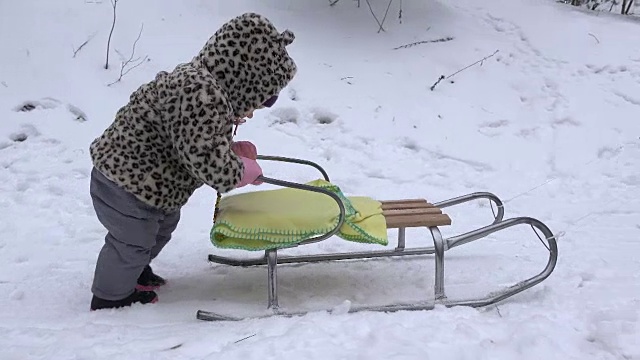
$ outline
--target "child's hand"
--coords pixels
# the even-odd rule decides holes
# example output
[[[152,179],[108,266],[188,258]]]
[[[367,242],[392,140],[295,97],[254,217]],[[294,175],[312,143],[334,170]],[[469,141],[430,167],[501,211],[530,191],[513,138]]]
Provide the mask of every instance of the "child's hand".
[[[233,151],[239,156],[251,159],[256,161],[257,154],[257,150],[254,144],[248,141],[239,141],[237,142],[233,142],[231,146],[232,151]]]
[[[244,173],[242,178],[240,182],[236,187],[239,188],[245,186],[249,184],[258,185],[262,184],[262,182],[256,179],[262,175],[262,170],[256,160],[241,156],[241,160],[243,161],[244,167]]]

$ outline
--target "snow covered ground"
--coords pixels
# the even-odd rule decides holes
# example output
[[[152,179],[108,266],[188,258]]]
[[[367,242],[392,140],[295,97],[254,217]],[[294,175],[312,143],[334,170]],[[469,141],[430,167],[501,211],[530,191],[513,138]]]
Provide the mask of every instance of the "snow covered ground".
[[[0,346],[3,359],[640,359],[640,168],[640,73],[639,22],[630,17],[583,11],[550,0],[404,1],[401,25],[397,18],[399,1],[393,2],[381,33],[366,3],[343,0],[330,7],[327,1],[271,0],[202,1],[119,0],[109,71],[104,69],[106,42],[112,18],[110,2],[23,0],[0,5]],[[421,312],[334,314],[318,311],[302,317],[212,323],[195,320],[195,311],[205,309],[238,316],[263,313],[266,305],[266,270],[213,266],[206,261],[207,253],[251,257],[261,254],[214,249],[208,238],[216,192],[200,188],[186,207],[174,238],[154,264],[154,270],[170,279],[157,304],[112,311],[89,312],[90,286],[104,231],[94,215],[88,194],[89,144],[109,123],[133,90],[159,72],[191,59],[222,22],[247,10],[266,14],[281,29],[290,28],[298,37],[290,49],[301,71],[274,108],[260,112],[239,130],[237,137],[255,142],[261,154],[299,157],[320,163],[345,193],[386,199],[422,197],[437,201],[476,191],[492,191],[506,201],[506,217],[529,216],[542,220],[556,233],[560,233],[558,266],[545,282],[498,305],[480,309],[444,308]],[[279,274],[281,306],[291,311],[331,309],[349,299],[354,305],[423,300],[433,295],[433,258],[415,258],[281,267]],[[528,227],[510,229],[447,253],[447,292],[451,298],[482,295],[541,271],[548,253]],[[450,209],[454,224],[442,232],[447,237],[490,222],[491,210],[485,202]],[[264,163],[266,176],[301,182],[319,177],[312,169],[284,164]],[[286,252],[296,254],[371,248],[336,239]],[[134,57],[149,58],[119,81],[119,52],[127,59],[142,24],[144,28]],[[441,74],[447,76],[498,50],[492,57],[429,89]],[[429,244],[426,232],[408,231],[408,245]],[[371,0],[372,9],[381,20],[389,2]],[[406,44],[449,37],[453,40],[398,48]],[[30,111],[18,111],[27,103],[38,106]]]

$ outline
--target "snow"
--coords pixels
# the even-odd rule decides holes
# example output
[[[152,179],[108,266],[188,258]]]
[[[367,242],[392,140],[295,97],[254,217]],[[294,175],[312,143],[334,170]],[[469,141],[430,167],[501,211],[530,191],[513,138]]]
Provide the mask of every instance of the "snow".
[[[398,2],[393,2],[381,32],[365,2],[343,1],[336,3],[286,0],[182,1],[155,0],[119,1],[117,23],[112,41],[110,69],[104,70],[106,43],[112,15],[109,1],[55,2],[34,0],[5,3],[0,14],[0,227],[0,346],[3,359],[328,359],[640,359],[640,216],[638,159],[640,155],[640,50],[633,44],[640,30],[637,18],[583,10],[548,0],[425,1],[403,2],[402,24],[397,20]],[[423,300],[433,296],[433,258],[424,257],[279,267],[280,305],[289,311],[312,311],[304,316],[215,323],[195,319],[198,308],[238,316],[263,314],[267,303],[265,268],[235,268],[207,263],[207,253],[250,258],[261,254],[215,249],[208,240],[216,192],[205,187],[197,191],[185,208],[173,240],[154,263],[154,270],[169,279],[156,304],[109,311],[89,312],[90,286],[104,231],[94,214],[88,192],[90,168],[88,145],[107,126],[133,90],[159,72],[191,59],[222,22],[247,10],[266,14],[281,29],[290,28],[297,37],[290,50],[301,71],[273,109],[260,111],[238,130],[237,139],[254,141],[261,154],[297,157],[318,162],[347,194],[389,199],[424,197],[435,202],[475,191],[491,191],[505,200],[506,217],[530,216],[545,222],[559,237],[559,263],[551,276],[541,284],[493,306],[478,309],[437,307],[432,311],[346,314],[347,306]],[[512,228],[446,253],[446,292],[452,298],[483,295],[527,278],[543,269],[548,253],[528,227]],[[486,201],[446,209],[455,223],[441,230],[448,237],[489,223],[493,217]],[[289,164],[263,163],[265,175],[302,183],[320,176],[313,169]],[[376,249],[336,238],[287,251],[286,255]],[[118,50],[126,59],[143,22],[144,28],[134,56],[150,58],[111,86],[120,74]],[[407,232],[409,246],[428,245],[428,233],[410,228]],[[498,50],[492,57],[429,89],[441,75],[449,75]],[[371,1],[373,10],[381,20],[389,2]],[[454,40],[394,49],[402,45],[447,37]],[[18,111],[27,103],[37,105],[32,111]],[[74,51],[88,38],[89,42],[74,55]],[[272,188],[266,185],[241,192]],[[337,308],[333,315],[320,310]]]

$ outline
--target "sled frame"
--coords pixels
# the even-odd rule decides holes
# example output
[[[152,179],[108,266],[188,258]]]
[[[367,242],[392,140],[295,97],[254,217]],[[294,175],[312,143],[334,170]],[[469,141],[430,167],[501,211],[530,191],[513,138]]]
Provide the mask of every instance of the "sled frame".
[[[398,228],[397,246],[392,250],[335,253],[295,256],[278,256],[278,250],[304,245],[325,240],[335,235],[343,224],[345,217],[345,209],[339,197],[330,191],[321,188],[261,176],[261,181],[269,184],[322,193],[333,198],[339,206],[340,212],[339,221],[336,227],[327,233],[291,246],[266,250],[263,257],[254,259],[237,259],[210,254],[207,259],[213,263],[239,267],[266,266],[268,299],[267,306],[271,313],[253,318],[261,318],[273,316],[300,316],[308,312],[289,312],[280,310],[277,283],[277,264],[325,262],[330,261],[425,255],[435,255],[435,267],[434,300],[407,304],[401,303],[378,306],[352,306],[347,312],[374,311],[386,312],[432,310],[436,305],[482,307],[494,304],[513,296],[538,284],[550,276],[556,266],[558,255],[556,237],[544,223],[532,217],[518,217],[504,220],[504,204],[495,194],[487,192],[476,192],[432,204],[423,199],[416,199],[381,201],[388,229]],[[448,299],[445,293],[444,268],[444,253],[451,249],[484,238],[489,235],[517,225],[529,225],[549,252],[547,264],[541,272],[534,276],[481,298],[458,300]],[[476,200],[487,199],[498,209],[491,224],[453,237],[443,238],[439,228],[451,224],[450,217],[442,213],[442,209]],[[428,229],[435,246],[427,247],[405,248],[406,228],[422,227]],[[258,160],[266,160],[302,164],[314,167],[320,171],[326,181],[330,181],[326,171],[318,164],[305,160],[274,156],[258,156]],[[197,319],[209,321],[237,321],[245,319],[199,309],[196,315]]]

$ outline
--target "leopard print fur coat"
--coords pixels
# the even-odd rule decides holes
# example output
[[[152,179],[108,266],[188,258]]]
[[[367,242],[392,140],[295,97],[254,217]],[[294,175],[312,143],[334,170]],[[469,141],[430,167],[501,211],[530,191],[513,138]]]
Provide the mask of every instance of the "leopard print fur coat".
[[[285,49],[295,38],[289,30],[280,33],[268,19],[256,13],[245,13],[225,23],[208,41],[199,53],[190,62],[178,65],[172,72],[160,71],[153,81],[143,85],[132,93],[128,103],[117,111],[114,122],[90,144],[90,153],[95,168],[111,180],[147,204],[168,212],[177,210],[185,204],[196,189],[205,184],[222,193],[233,190],[240,181],[244,171],[242,161],[231,149],[233,121],[260,107],[268,98],[279,93],[290,82],[297,72],[297,66]]]

